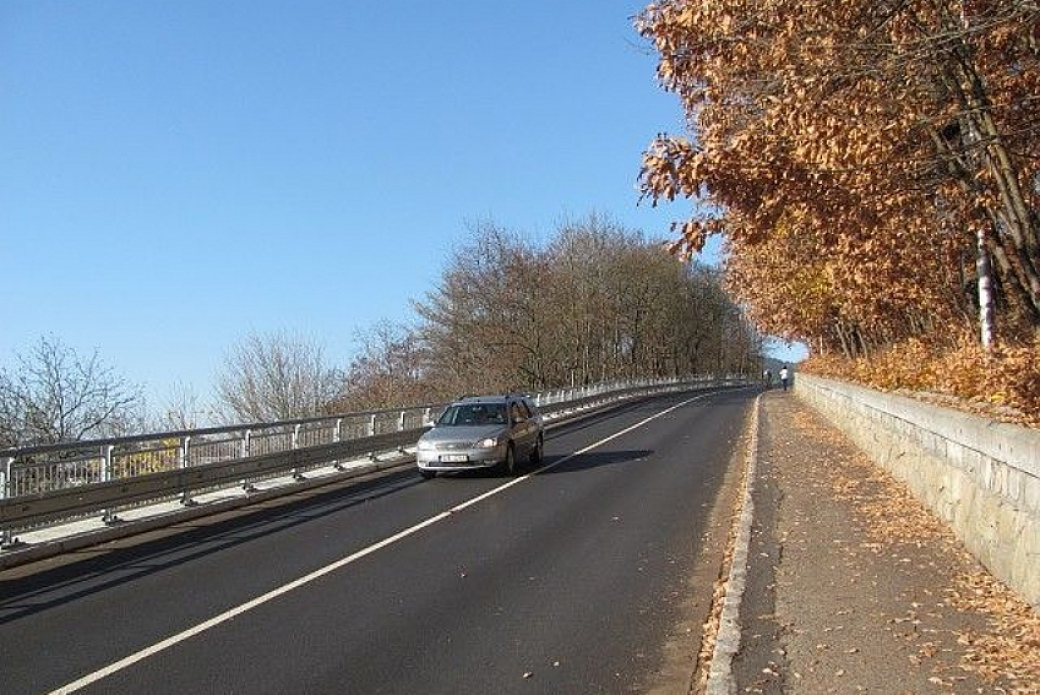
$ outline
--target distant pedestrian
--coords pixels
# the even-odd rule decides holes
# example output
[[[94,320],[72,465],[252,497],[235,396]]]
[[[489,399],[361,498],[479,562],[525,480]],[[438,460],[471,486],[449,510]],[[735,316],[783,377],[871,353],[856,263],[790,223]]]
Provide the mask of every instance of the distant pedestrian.
[[[780,379],[782,385],[783,391],[787,392],[789,380],[789,371],[786,364],[782,366],[782,367],[779,373]]]
[[[765,369],[763,373],[763,382],[766,389],[771,388],[771,372],[769,369]]]

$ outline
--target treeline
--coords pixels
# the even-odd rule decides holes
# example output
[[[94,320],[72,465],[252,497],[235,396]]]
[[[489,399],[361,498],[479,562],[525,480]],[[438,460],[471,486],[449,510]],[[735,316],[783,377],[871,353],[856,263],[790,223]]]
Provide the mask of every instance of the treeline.
[[[534,391],[620,379],[716,373],[752,373],[757,371],[764,343],[722,288],[720,275],[714,268],[680,262],[662,246],[603,217],[591,216],[582,221],[561,225],[547,243],[539,246],[517,233],[486,222],[474,229],[471,241],[455,251],[438,285],[414,306],[419,322],[412,327],[383,323],[365,336],[363,352],[350,367],[336,409],[374,408],[456,396],[462,393],[513,390]]]
[[[988,346],[1036,346],[1040,332],[1040,7],[1024,0],[919,0],[882,2],[858,0],[701,1],[663,0],[647,7],[637,26],[660,54],[658,74],[663,86],[680,97],[695,137],[659,136],[645,154],[641,183],[644,194],[657,201],[683,196],[699,200],[701,214],[681,225],[678,251],[697,251],[711,234],[724,233],[728,243],[728,285],[763,331],[810,344],[814,353],[866,358],[912,340],[949,348],[967,335]]]
[[[519,234],[489,223],[476,226],[470,240],[454,252],[437,286],[414,305],[413,323],[383,321],[360,333],[360,351],[346,367],[337,366],[318,342],[285,332],[249,335],[230,349],[215,380],[212,403],[189,386],[179,385],[155,411],[150,409],[141,390],[102,361],[97,351],[85,358],[53,336],[43,337],[9,369],[0,368],[0,448],[160,431],[192,429],[204,425],[286,420],[330,413],[385,408],[446,400],[465,393],[512,390],[535,391],[620,379],[757,372],[764,343],[723,290],[717,270],[701,265],[682,263],[658,244],[607,219],[594,216],[559,228],[549,242],[540,246]]]

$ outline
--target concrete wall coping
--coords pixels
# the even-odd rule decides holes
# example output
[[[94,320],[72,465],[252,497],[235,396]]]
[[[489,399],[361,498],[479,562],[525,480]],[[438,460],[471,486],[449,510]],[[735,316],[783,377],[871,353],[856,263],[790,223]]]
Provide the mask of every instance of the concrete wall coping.
[[[917,399],[881,392],[842,381],[799,373],[795,380],[795,389],[799,380],[810,382],[814,388],[848,397],[862,406],[887,414],[994,460],[1003,462],[1032,476],[1040,478],[1040,431],[1025,427],[996,421],[980,416],[934,405]]]

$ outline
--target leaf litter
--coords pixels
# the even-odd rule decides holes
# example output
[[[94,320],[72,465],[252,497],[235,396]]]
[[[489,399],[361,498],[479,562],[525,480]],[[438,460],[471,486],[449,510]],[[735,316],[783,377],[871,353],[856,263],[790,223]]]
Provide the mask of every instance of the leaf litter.
[[[949,584],[943,597],[936,597],[936,607],[984,616],[986,631],[966,631],[959,634],[956,641],[965,649],[959,665],[964,671],[976,674],[1000,692],[1016,695],[1040,695],[1040,615],[1025,601],[981,566],[962,545],[950,528],[911,493],[908,488],[857,450],[853,458],[834,461],[832,491],[836,498],[849,501],[862,521],[868,537],[859,547],[872,554],[901,554],[909,547],[938,547],[963,569],[946,578]],[[804,435],[848,448],[848,442],[839,431],[820,426],[815,419],[804,412],[797,412],[794,425]],[[937,654],[938,646],[927,642],[911,660],[916,665]],[[868,467],[868,476],[864,479],[851,476],[843,468],[848,466]],[[916,627],[919,604],[914,602],[905,620]],[[930,682],[947,686],[958,678],[943,679],[935,675]],[[913,558],[903,557],[901,561],[912,563]]]

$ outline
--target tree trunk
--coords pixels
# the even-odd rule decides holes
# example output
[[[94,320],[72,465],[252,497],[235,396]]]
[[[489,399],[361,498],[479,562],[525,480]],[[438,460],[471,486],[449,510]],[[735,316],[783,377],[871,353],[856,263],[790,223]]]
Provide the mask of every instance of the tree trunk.
[[[982,347],[987,351],[992,350],[994,341],[994,301],[991,272],[991,267],[986,247],[985,230],[979,230],[977,234],[977,263],[980,333]]]

